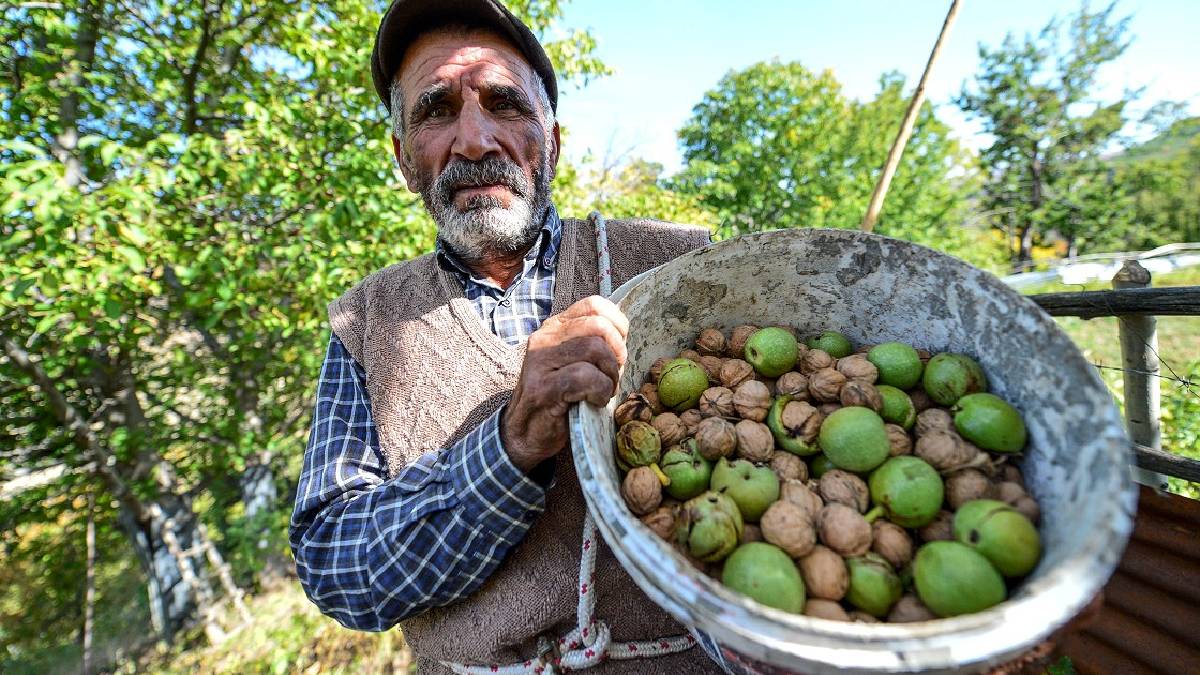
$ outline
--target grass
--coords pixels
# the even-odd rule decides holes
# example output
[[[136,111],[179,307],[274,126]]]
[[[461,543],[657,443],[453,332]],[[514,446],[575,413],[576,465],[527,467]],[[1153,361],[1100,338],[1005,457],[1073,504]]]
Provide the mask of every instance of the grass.
[[[300,673],[305,674],[389,674],[415,672],[415,665],[399,629],[378,633],[367,633],[345,629],[331,619],[324,617],[304,595],[295,579],[289,577],[247,599],[248,608],[255,621],[216,645],[208,645],[201,633],[185,636],[169,648],[152,649],[136,662],[127,663],[115,672],[123,674],[142,673],[176,674],[209,673],[266,674]]]
[[[1073,317],[1057,317],[1057,321],[1089,361],[1099,367],[1099,372],[1119,403],[1123,403],[1123,387],[1119,333],[1119,317],[1105,317],[1086,320]],[[1163,450],[1200,460],[1200,387],[1165,379],[1161,382]],[[1158,350],[1161,375],[1200,383],[1200,316],[1165,316],[1158,319]],[[1163,287],[1200,285],[1200,268],[1161,274],[1154,279],[1154,286]],[[1108,283],[1097,282],[1084,285],[1049,284],[1027,291],[1033,293],[1068,291],[1099,290],[1110,288]],[[1200,500],[1200,484],[1172,478],[1169,482],[1171,491]]]

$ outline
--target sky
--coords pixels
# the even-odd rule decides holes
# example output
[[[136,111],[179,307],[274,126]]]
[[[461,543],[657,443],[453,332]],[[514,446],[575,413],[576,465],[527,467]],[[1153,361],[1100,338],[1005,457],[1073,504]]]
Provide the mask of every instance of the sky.
[[[616,72],[579,90],[567,85],[560,95],[559,118],[567,133],[562,151],[575,161],[589,151],[597,158],[639,157],[661,163],[669,175],[682,165],[676,133],[690,115],[692,107],[728,72],[765,60],[798,61],[811,70],[832,69],[846,95],[863,101],[875,95],[880,74],[894,69],[906,75],[910,94],[918,80],[951,3],[931,0],[776,0],[573,0],[565,5],[563,26],[590,29],[598,41],[597,55]],[[1193,116],[1200,113],[1200,0],[1118,0],[1117,16],[1134,15],[1129,30],[1134,42],[1121,58],[1100,71],[1098,97],[1112,99],[1127,89],[1144,88],[1132,116],[1161,100],[1186,101]],[[965,146],[977,149],[983,144],[977,124],[964,118],[950,100],[977,71],[979,43],[997,46],[1007,33],[1037,33],[1053,16],[1065,17],[1079,9],[1078,0],[965,0],[928,84],[927,97]]]

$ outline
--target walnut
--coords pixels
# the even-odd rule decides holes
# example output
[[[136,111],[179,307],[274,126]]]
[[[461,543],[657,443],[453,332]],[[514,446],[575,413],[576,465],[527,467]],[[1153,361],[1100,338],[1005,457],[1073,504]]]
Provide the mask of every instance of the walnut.
[[[828,547],[817,544],[810,553],[799,560],[799,565],[808,595],[813,598],[835,601],[841,600],[849,588],[849,575],[843,558]]]
[[[669,542],[673,542],[675,537],[675,529],[678,505],[664,505],[660,506],[653,512],[642,517],[641,521],[659,537]]]
[[[762,530],[760,526],[750,523],[745,523],[743,526],[742,535],[739,541],[741,544],[753,542],[760,542],[764,541]]]
[[[780,422],[789,435],[796,437],[806,443],[813,443],[817,438],[820,427],[826,417],[809,403],[804,401],[791,401],[784,406],[780,414]]]
[[[870,497],[869,489],[864,481],[854,474],[838,469],[833,469],[823,474],[819,481],[819,493],[826,504],[837,503],[851,507],[862,513],[866,511],[869,505]]]
[[[871,550],[885,558],[895,569],[901,569],[912,560],[914,551],[913,541],[904,528],[885,520],[880,519],[875,521],[872,526],[873,538]]]
[[[1015,482],[1004,481],[997,484],[995,490],[995,498],[1010,505],[1015,505],[1016,501],[1022,497],[1027,496],[1026,490],[1019,484]]]
[[[698,409],[703,417],[729,417],[734,415],[733,399],[734,395],[732,391],[724,387],[710,387],[703,392],[698,403]]]
[[[686,436],[695,436],[697,432],[699,424],[704,418],[698,409],[693,408],[683,412],[679,416],[680,421],[685,425],[686,431]]]
[[[837,360],[836,369],[849,380],[854,380],[874,385],[878,378],[878,371],[875,365],[868,360],[864,354],[853,354]]]
[[[766,385],[756,380],[750,380],[741,384],[734,392],[733,404],[736,411],[742,418],[760,422],[766,418],[772,403],[771,395]]]
[[[700,364],[705,371],[710,383],[720,383],[720,372],[723,364],[721,358],[714,356],[705,355],[700,357]]]
[[[840,403],[824,403],[819,406],[818,409],[823,419],[835,412],[843,407]]]
[[[972,500],[990,498],[994,493],[994,487],[983,473],[974,469],[965,469],[956,472],[945,480],[945,494],[947,502],[953,510],[957,510],[965,503]]]
[[[640,388],[640,393],[645,397],[655,415],[665,411],[659,399],[657,385],[649,383],[644,383]]]
[[[1006,464],[1001,467],[999,478],[1005,482],[1012,482],[1024,487],[1025,484],[1021,470],[1016,465]]]
[[[922,387],[918,386],[907,392],[915,410],[918,414],[923,411],[932,408],[935,404]]]
[[[969,463],[978,456],[978,449],[965,442],[958,434],[950,431],[933,430],[919,437],[915,445],[915,454],[939,471],[947,471],[961,467]]]
[[[858,610],[853,610],[847,614],[853,622],[868,623],[880,623],[879,619],[865,612]]]
[[[861,514],[853,508],[839,503],[831,503],[823,507],[817,517],[821,542],[836,552],[847,557],[858,556],[867,552],[870,548],[872,540],[871,526]]]
[[[822,402],[834,402],[839,400],[839,395],[843,385],[847,382],[846,377],[832,368],[825,368],[812,373],[809,377],[809,390],[814,400]]]
[[[890,445],[889,456],[907,455],[912,453],[913,446],[911,438],[905,430],[901,426],[887,422],[885,426],[888,436]]]
[[[844,621],[849,622],[851,619],[839,603],[829,600],[815,598],[807,600],[803,613],[807,616],[837,621]]]
[[[772,468],[781,481],[792,479],[793,480],[806,481],[809,473],[807,464],[799,457],[793,454],[786,452],[775,452],[770,461]]]
[[[736,448],[737,439],[734,425],[720,417],[707,417],[699,424],[695,436],[699,453],[706,459],[713,461],[731,455]]]
[[[741,325],[734,328],[726,346],[727,353],[730,357],[740,359],[744,358],[746,341],[758,330],[758,326],[748,325]]]
[[[774,438],[769,428],[763,423],[743,419],[735,425],[738,453],[741,457],[757,463],[770,461],[774,453]]]
[[[655,360],[651,366],[648,375],[648,381],[657,384],[658,380],[661,375],[662,371],[665,366],[671,359],[667,357],[662,357]]]
[[[855,406],[866,407],[878,413],[883,409],[883,400],[878,390],[871,384],[857,380],[849,380],[841,388],[839,398],[842,405],[846,407]]]
[[[631,421],[651,422],[654,415],[653,410],[648,400],[642,395],[638,393],[630,393],[623,402],[618,405],[614,411],[614,421],[618,429]]]
[[[691,360],[699,364],[701,355],[698,351],[690,349],[686,349],[680,352],[679,357],[680,358]]]
[[[955,539],[953,532],[953,522],[954,514],[949,511],[941,510],[930,523],[918,529],[917,532],[922,541],[926,542],[946,540],[951,541]]]
[[[761,516],[760,523],[764,540],[779,547],[791,557],[798,558],[808,554],[813,548],[816,542],[816,535],[807,509],[789,501],[780,500],[773,503]]]
[[[639,516],[648,514],[658,508],[662,500],[662,485],[653,469],[647,466],[633,468],[626,476],[621,485],[621,494],[627,504],[634,513]]]
[[[1013,506],[1013,508],[1023,515],[1027,517],[1032,523],[1037,524],[1040,518],[1040,508],[1037,501],[1032,497],[1027,495],[1017,499]]]
[[[914,430],[916,436],[921,437],[933,431],[955,431],[953,419],[949,412],[944,409],[938,408],[928,408],[917,415]]]
[[[726,348],[726,340],[724,334],[719,330],[712,328],[707,328],[701,331],[696,341],[696,349],[701,355],[714,356],[721,356]]]
[[[887,621],[893,623],[905,623],[936,620],[938,617],[922,603],[916,595],[906,594],[899,599],[891,609],[887,617]]]
[[[735,389],[743,383],[754,378],[755,373],[752,366],[747,362],[739,358],[729,358],[723,364],[719,373],[719,380],[721,385],[731,390]]]
[[[823,369],[834,367],[834,360],[832,356],[823,350],[817,349],[809,349],[799,361],[799,368],[800,372],[806,375],[811,375]]]
[[[782,480],[780,488],[780,500],[792,502],[804,508],[814,521],[824,504],[820,497],[801,480]]]
[[[666,448],[679,444],[688,434],[686,425],[682,422],[678,416],[670,412],[665,412],[654,417],[651,422],[652,426],[659,432],[661,447]]]
[[[776,390],[779,395],[785,395],[789,396],[794,400],[800,400],[805,401],[810,399],[809,386],[809,378],[801,373],[793,371],[790,371],[780,376],[776,381]]]

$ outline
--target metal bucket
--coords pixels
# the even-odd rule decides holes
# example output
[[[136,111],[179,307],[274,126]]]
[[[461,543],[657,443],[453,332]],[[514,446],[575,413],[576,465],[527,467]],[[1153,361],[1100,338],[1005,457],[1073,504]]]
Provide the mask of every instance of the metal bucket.
[[[973,672],[1002,663],[1035,646],[1080,611],[1110,577],[1130,535],[1137,494],[1129,472],[1130,449],[1111,394],[1071,341],[1044,312],[990,275],[953,258],[907,242],[850,230],[778,230],[727,240],[683,256],[624,284],[612,297],[630,319],[629,360],[621,376],[620,393],[604,409],[586,403],[572,407],[570,421],[573,455],[583,493],[602,535],[626,570],[647,595],[681,621],[711,634],[719,643],[751,658],[806,673]],[[619,478],[613,459],[613,409],[624,394],[637,388],[654,359],[678,353],[704,327],[731,328],[740,324],[795,326],[803,333],[837,329],[857,344],[897,340],[935,351],[949,350],[974,355],[987,372],[993,391],[1015,405],[1023,414],[1030,434],[1024,468],[1027,485],[1041,506],[1044,555],[1039,565],[1006,602],[978,614],[912,624],[845,623],[790,614],[759,605],[702,574],[632,515],[619,496]]]

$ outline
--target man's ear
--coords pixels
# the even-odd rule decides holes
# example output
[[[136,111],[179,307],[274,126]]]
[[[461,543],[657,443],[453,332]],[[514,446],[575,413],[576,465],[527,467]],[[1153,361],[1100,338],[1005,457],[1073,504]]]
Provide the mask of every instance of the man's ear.
[[[560,126],[556,119],[552,131],[552,142],[550,162],[551,174],[550,179],[552,180],[556,177],[557,169],[557,165],[560,155],[561,141]]]
[[[411,158],[405,149],[403,140],[390,133],[394,152],[397,162],[410,192],[418,193],[413,184],[413,169],[411,163]]]

